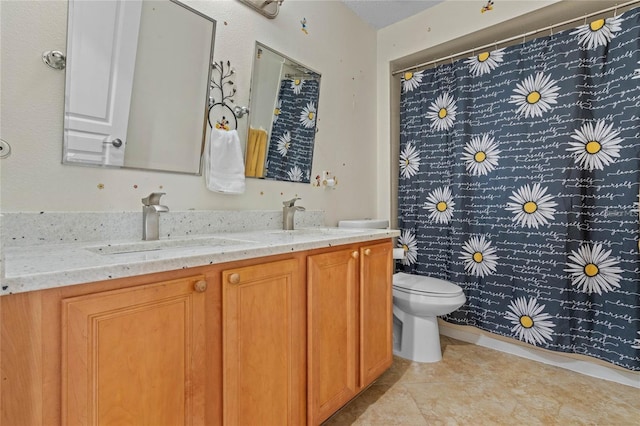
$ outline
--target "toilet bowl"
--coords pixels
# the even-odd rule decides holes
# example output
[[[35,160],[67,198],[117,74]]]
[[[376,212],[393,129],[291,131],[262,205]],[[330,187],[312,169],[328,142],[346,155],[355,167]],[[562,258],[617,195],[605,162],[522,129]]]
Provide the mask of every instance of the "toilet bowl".
[[[462,306],[465,302],[466,298],[461,288],[453,283],[435,278],[408,274],[400,272],[393,275],[393,281],[394,349],[394,354],[403,358],[419,362],[435,362],[440,361],[442,357],[437,316],[449,314]]]
[[[450,282],[435,278],[404,273],[400,272],[393,275],[393,340],[394,354],[400,357],[419,362],[434,362],[441,361],[442,357],[437,316],[449,314],[462,306],[466,300],[462,288]],[[338,227],[376,228],[388,228],[388,220],[340,220]]]

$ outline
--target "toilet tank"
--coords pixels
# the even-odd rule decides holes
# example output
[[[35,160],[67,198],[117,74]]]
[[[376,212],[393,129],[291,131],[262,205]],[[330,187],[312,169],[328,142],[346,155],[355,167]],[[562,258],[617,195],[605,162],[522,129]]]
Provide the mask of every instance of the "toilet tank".
[[[338,227],[343,228],[378,229],[387,229],[389,226],[389,220],[373,219],[360,219],[358,220],[342,220],[338,222]]]

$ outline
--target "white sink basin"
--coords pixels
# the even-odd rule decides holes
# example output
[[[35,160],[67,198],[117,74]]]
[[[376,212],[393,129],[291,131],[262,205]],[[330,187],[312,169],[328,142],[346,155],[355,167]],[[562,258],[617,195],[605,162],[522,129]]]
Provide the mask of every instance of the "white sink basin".
[[[388,228],[389,224],[389,220],[373,219],[362,219],[358,220],[343,220],[339,221],[338,226],[340,228],[357,228],[380,229],[384,229]]]
[[[132,242],[134,243],[121,243],[87,247],[85,249],[94,253],[105,255],[146,252],[152,251],[196,248],[201,247],[223,247],[251,243],[251,241],[240,240],[221,237],[190,237],[192,238],[171,239],[163,240]]]
[[[276,235],[289,235],[312,236],[327,236],[325,235],[335,236],[346,235],[363,232],[363,229],[329,228],[299,228],[301,229],[287,230],[280,230],[266,231],[267,234]]]

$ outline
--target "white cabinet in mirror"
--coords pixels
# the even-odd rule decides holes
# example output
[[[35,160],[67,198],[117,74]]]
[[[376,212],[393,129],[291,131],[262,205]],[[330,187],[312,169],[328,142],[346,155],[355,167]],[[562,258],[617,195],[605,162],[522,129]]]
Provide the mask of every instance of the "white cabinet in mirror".
[[[201,156],[207,131],[207,112],[216,21],[174,0],[124,0],[96,1],[69,0],[64,126],[63,163],[131,168],[193,174],[201,174]]]
[[[283,55],[260,43],[256,43],[253,64],[250,95],[250,109],[245,171],[246,176],[273,180],[309,183],[311,171],[316,131],[316,115],[318,106],[321,75],[306,66]]]

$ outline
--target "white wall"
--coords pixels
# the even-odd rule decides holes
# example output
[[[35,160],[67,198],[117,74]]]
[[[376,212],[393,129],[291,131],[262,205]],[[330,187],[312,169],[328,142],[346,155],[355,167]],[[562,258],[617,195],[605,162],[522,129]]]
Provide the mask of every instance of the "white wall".
[[[377,168],[379,172],[376,184],[378,196],[377,215],[381,217],[388,217],[390,209],[390,194],[391,190],[389,177],[391,160],[390,145],[390,62],[421,51],[501,23],[558,2],[560,0],[539,0],[535,1],[525,0],[505,0],[497,1],[493,10],[481,14],[482,2],[476,1],[448,0],[421,13],[397,23],[379,30],[377,34],[377,111],[378,161]],[[455,55],[460,50],[449,53]]]
[[[186,1],[191,7],[218,20],[214,60],[229,60],[235,68],[236,104],[247,106],[254,44],[257,40],[322,73],[316,145],[312,176],[328,169],[338,177],[339,184],[336,190],[317,189],[308,184],[278,182],[248,179],[246,194],[232,196],[213,193],[206,190],[203,177],[131,170],[117,170],[61,165],[64,88],[64,73],[44,66],[40,57],[45,50],[65,50],[67,2],[63,1],[0,1],[1,25],[1,76],[0,135],[12,145],[12,156],[0,161],[0,209],[7,212],[26,211],[137,211],[141,206],[140,199],[152,191],[162,190],[168,194],[162,200],[174,210],[199,209],[229,210],[234,209],[280,209],[282,200],[297,196],[304,198],[300,204],[308,208],[326,210],[326,224],[334,225],[338,219],[374,216],[376,208],[376,88],[375,59],[376,33],[340,2],[287,0],[274,20],[267,19],[235,0]],[[307,19],[308,36],[302,32],[300,20]]]

